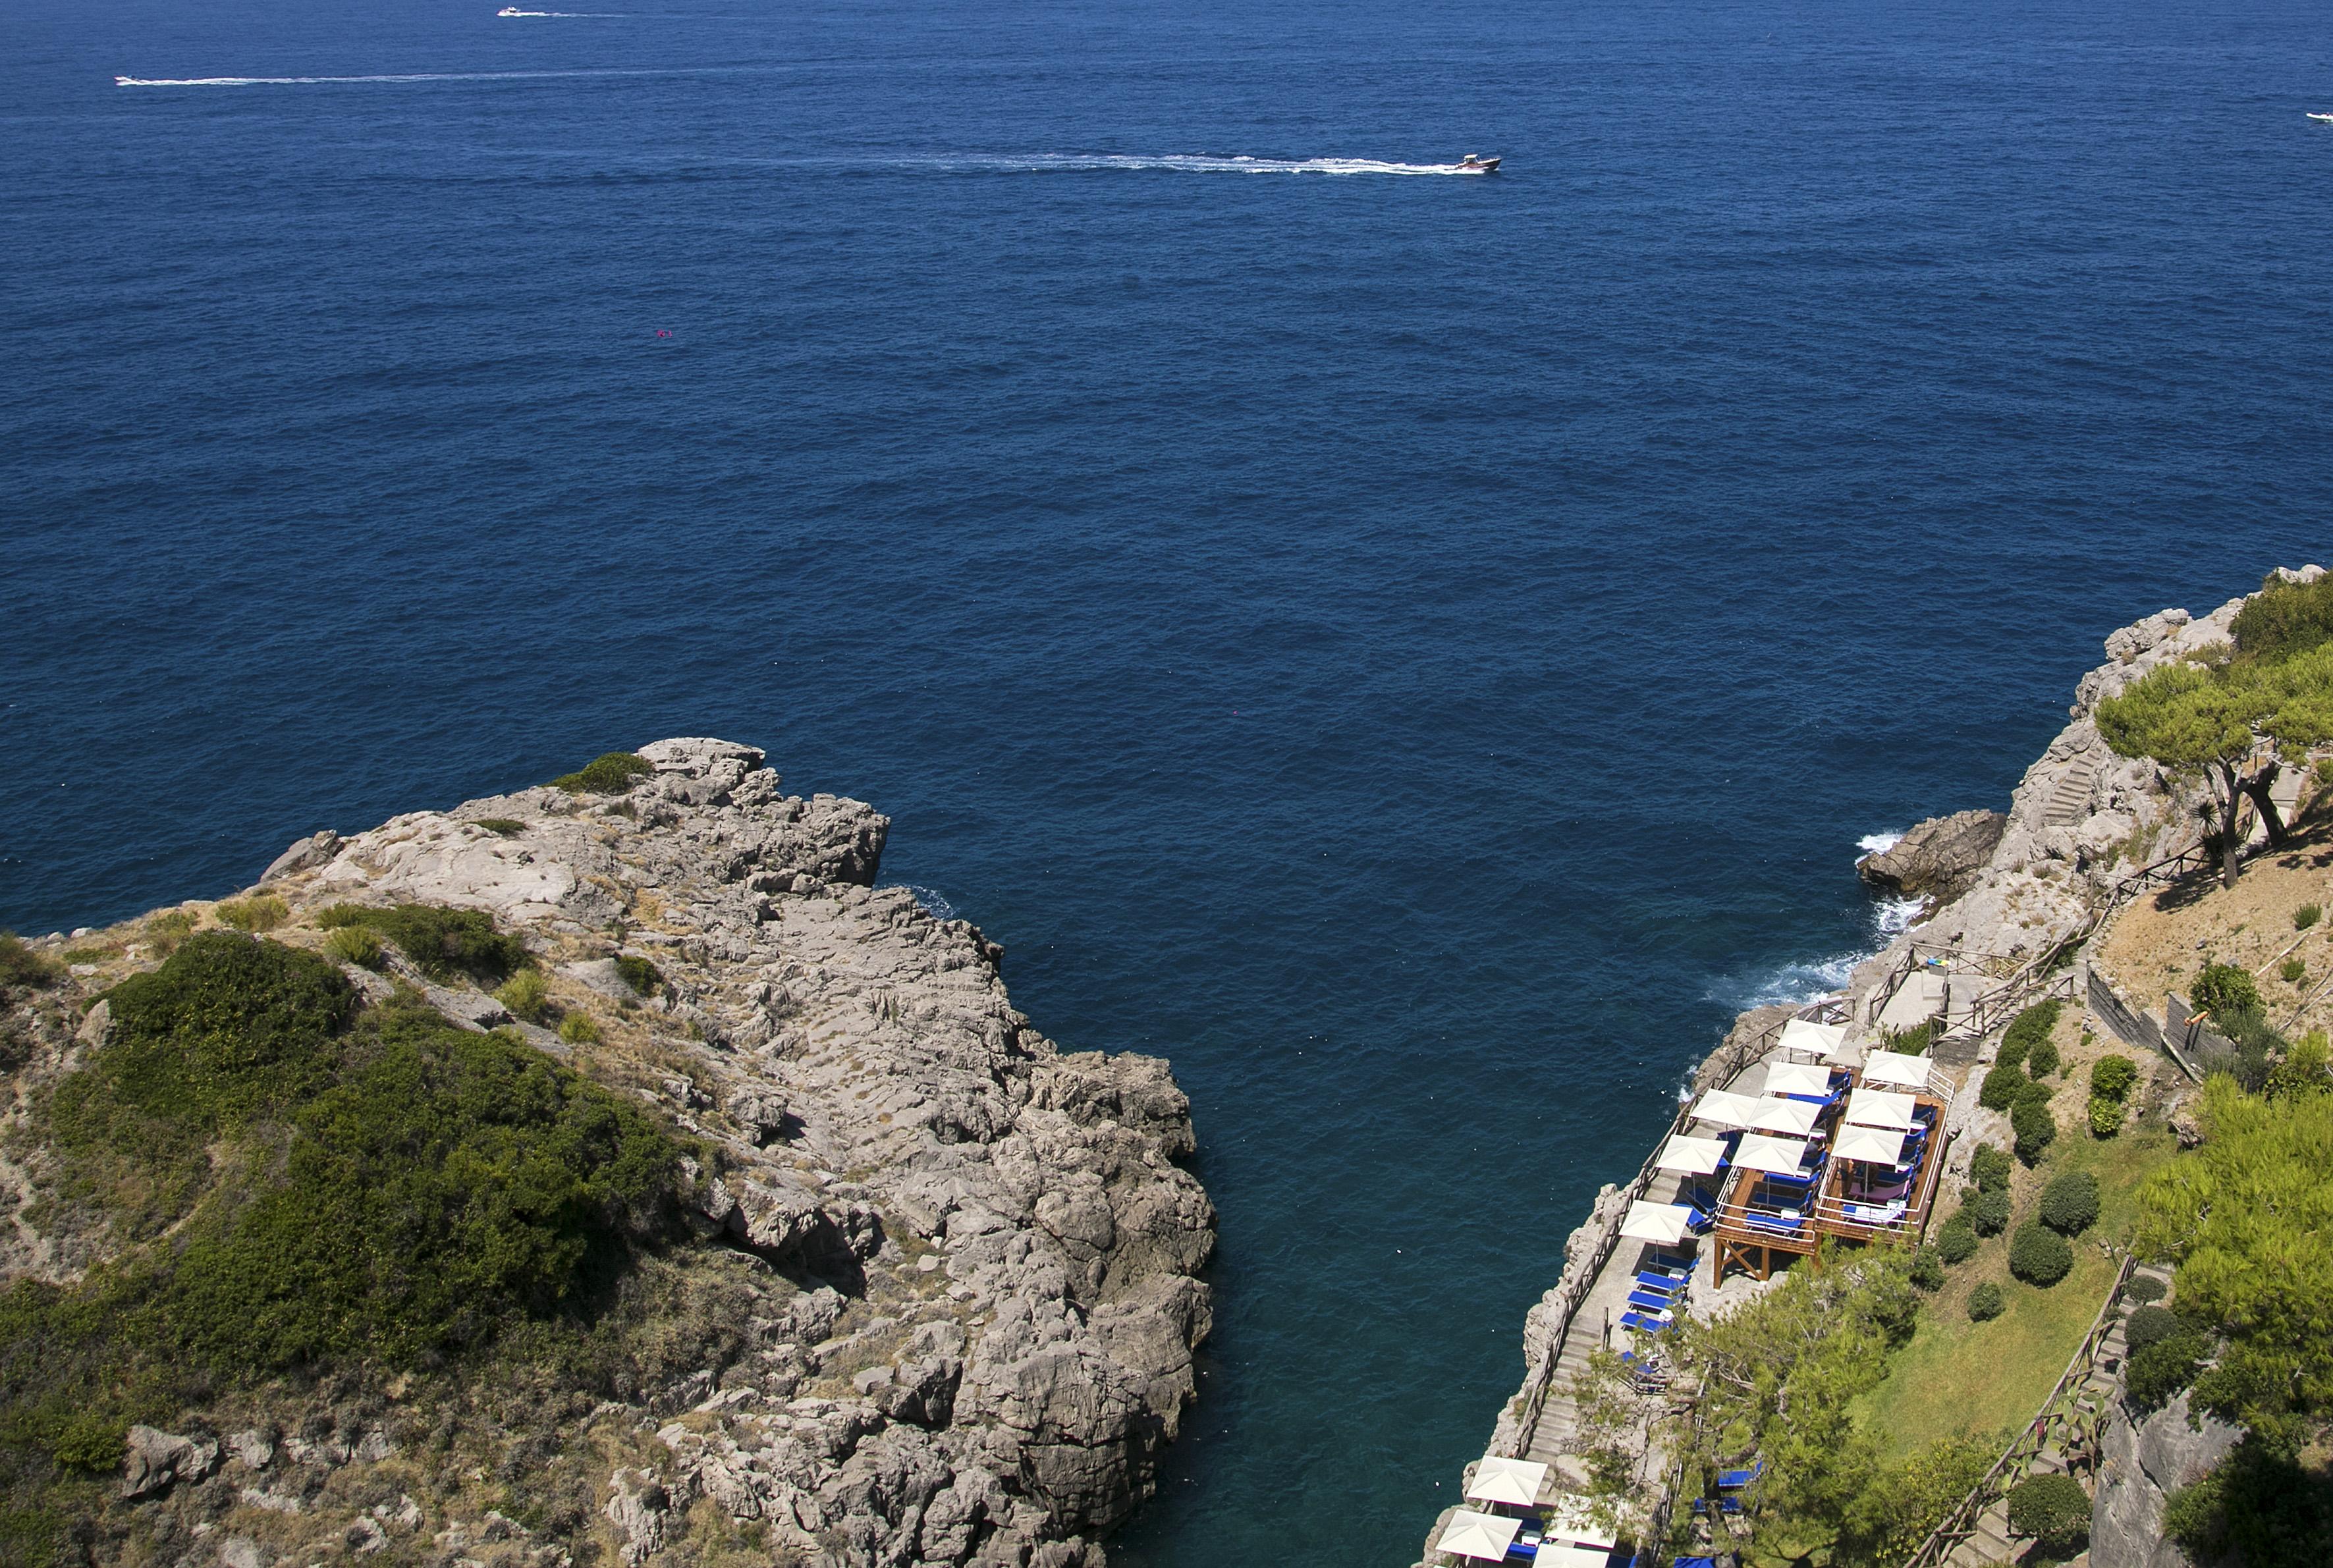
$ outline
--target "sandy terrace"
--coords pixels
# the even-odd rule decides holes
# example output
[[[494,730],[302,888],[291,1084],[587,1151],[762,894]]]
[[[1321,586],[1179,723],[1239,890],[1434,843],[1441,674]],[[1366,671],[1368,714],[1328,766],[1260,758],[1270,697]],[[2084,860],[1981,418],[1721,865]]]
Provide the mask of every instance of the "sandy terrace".
[[[2322,802],[2308,816],[2285,852],[2261,854],[2246,865],[2236,888],[2223,890],[2215,877],[2199,877],[2141,898],[2119,913],[2096,960],[2134,1001],[2160,1012],[2167,990],[2185,993],[2207,961],[2237,964],[2255,973],[2271,1022],[2288,1035],[2333,1023],[2333,921],[2321,917],[2305,931],[2296,926],[2295,913],[2311,904],[2333,910],[2333,810]],[[2297,981],[2283,978],[2286,965],[2296,959],[2302,967]]]

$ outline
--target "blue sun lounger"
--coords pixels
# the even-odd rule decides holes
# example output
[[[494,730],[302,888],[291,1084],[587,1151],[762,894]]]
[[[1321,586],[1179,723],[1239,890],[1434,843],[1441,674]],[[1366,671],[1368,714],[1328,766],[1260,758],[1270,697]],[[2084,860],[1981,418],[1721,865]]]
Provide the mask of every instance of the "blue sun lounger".
[[[1620,1322],[1623,1325],[1636,1332],[1656,1335],[1666,1332],[1670,1324],[1666,1322],[1634,1312],[1623,1313]]]

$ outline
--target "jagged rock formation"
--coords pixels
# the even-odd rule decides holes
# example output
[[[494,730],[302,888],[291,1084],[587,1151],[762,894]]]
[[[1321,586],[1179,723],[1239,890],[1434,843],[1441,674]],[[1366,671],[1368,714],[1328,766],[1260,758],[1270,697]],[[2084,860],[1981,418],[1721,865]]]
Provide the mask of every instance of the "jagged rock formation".
[[[738,1353],[574,1422],[598,1503],[552,1527],[474,1510],[468,1480],[431,1475],[420,1393],[370,1398],[365,1418],[264,1411],[231,1439],[138,1429],[123,1485],[223,1528],[203,1553],[257,1565],[393,1547],[400,1562],[662,1564],[733,1560],[707,1545],[735,1525],[758,1562],[834,1564],[1099,1564],[1095,1539],[1138,1506],[1195,1386],[1191,1351],[1209,1331],[1212,1206],[1178,1160],[1195,1148],[1187,1103],[1163,1060],[1062,1052],[1011,1005],[997,969],[1003,951],[965,922],[935,919],[907,889],[872,887],[888,822],[868,805],[827,795],[786,797],[758,750],[715,740],[678,738],[641,749],[655,771],[618,794],[587,797],[548,787],[398,817],[371,832],[301,839],[270,867],[260,889],[291,906],[282,941],[322,946],[304,922],[327,905],[416,903],[481,910],[528,942],[558,1001],[597,1020],[598,1039],[565,1040],[467,986],[430,983],[389,952],[385,973],[348,972],[376,996],[403,980],[465,1028],[512,1027],[589,1076],[650,1100],[697,1144],[696,1233],[752,1283]],[[23,1219],[36,1179],[9,1167],[20,1200],[5,1275],[70,1278],[74,1264]],[[69,1016],[43,1027],[53,1064],[78,1050]],[[110,971],[68,981],[65,1010],[117,977]],[[149,967],[132,934],[123,962]]]
[[[2093,1506],[2089,1556],[2096,1568],[2187,1568],[2186,1554],[2163,1535],[2163,1508],[2171,1492],[2199,1478],[2241,1441],[2243,1430],[2206,1414],[2191,1424],[2188,1393],[2184,1391],[2136,1423],[2120,1397],[2107,1413],[2100,1436],[2101,1465]]]
[[[1867,883],[1905,895],[1925,895],[1944,903],[1964,892],[1989,861],[2007,825],[2007,817],[1991,810],[1970,810],[1925,820],[1910,828],[1896,845],[1858,861],[1858,874]]]

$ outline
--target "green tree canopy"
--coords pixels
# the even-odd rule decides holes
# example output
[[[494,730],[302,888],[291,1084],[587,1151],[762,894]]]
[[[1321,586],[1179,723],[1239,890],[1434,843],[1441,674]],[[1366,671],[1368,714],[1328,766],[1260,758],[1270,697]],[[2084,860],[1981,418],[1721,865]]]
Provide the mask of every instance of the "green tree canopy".
[[[2203,1095],[2204,1143],[2157,1171],[2140,1190],[2140,1248],[2177,1259],[2176,1296],[2184,1313],[2209,1321],[2229,1342],[2219,1363],[2196,1383],[2197,1402],[2259,1429],[2282,1429],[2293,1418],[2333,1411],[2333,1093],[2297,1093],[2270,1100],[2248,1095],[2232,1079],[2221,1075],[2208,1081]]]

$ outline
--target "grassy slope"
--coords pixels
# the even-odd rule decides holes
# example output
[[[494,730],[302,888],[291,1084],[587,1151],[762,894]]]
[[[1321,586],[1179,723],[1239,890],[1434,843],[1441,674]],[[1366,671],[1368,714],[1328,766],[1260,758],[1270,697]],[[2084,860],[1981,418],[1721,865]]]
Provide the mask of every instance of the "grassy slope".
[[[2158,1123],[2128,1127],[2115,1139],[2093,1140],[2082,1126],[2089,1062],[2111,1042],[2083,1047],[2071,1038],[2079,1016],[2070,1011],[2059,1036],[2072,1062],[2053,1104],[2063,1130],[2041,1167],[2016,1177],[2016,1219],[2010,1230],[1985,1240],[1973,1257],[1956,1268],[1921,1318],[1914,1337],[1893,1359],[1887,1381],[1855,1403],[1858,1420],[1892,1458],[1962,1430],[2005,1436],[2031,1418],[2071,1358],[2098,1309],[2118,1266],[2096,1245],[2100,1239],[2127,1243],[2136,1218],[2134,1193],[2140,1181],[2174,1152],[2175,1143]],[[2077,1240],[2075,1269],[2055,1286],[2042,1291],[2011,1278],[2006,1266],[2010,1236],[2028,1218],[2046,1181],[2062,1172],[2086,1170],[2096,1175],[2102,1190],[2099,1225]],[[1984,1279],[2001,1284],[2008,1303],[2003,1315],[1987,1324],[1973,1323],[1964,1309],[1968,1292]]]

